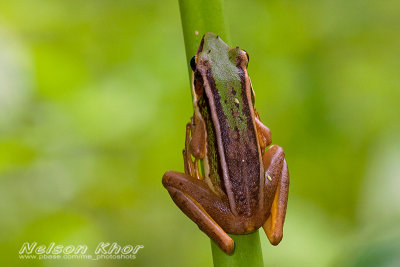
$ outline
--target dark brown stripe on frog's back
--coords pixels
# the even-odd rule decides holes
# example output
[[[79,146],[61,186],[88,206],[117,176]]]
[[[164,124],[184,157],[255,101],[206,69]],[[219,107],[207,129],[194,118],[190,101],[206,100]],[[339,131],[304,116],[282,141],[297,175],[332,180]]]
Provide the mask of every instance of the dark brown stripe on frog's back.
[[[211,116],[209,102],[207,95],[205,93],[204,88],[198,88],[204,85],[201,75],[197,71],[194,76],[194,80],[195,90],[198,92],[202,92],[197,102],[197,105],[201,114],[206,127],[207,137],[207,153],[209,172],[209,177],[212,184],[216,187],[220,187],[226,195],[225,185],[222,181],[222,170],[220,164],[220,159],[217,144],[216,133],[213,122]]]
[[[223,88],[217,89],[215,81],[211,69],[208,69],[206,76],[211,91],[207,93],[208,97],[212,97],[214,106],[210,106],[213,119],[216,118],[215,125],[217,140],[221,140],[221,146],[225,157],[220,159],[221,163],[222,173],[226,175],[223,179],[227,179],[226,184],[226,190],[231,203],[230,204],[232,211],[235,215],[249,217],[257,213],[259,208],[260,178],[261,175],[260,158],[254,123],[252,117],[251,108],[246,89],[245,73],[242,68],[237,67],[238,73],[240,80],[240,88],[236,88],[240,93],[240,95],[236,93],[235,97],[242,100],[240,102],[241,107],[240,111],[243,116],[238,116],[239,103],[229,105],[225,102],[223,107],[219,90],[223,90]],[[233,122],[228,120],[228,118],[236,118]],[[225,115],[224,110],[231,113]],[[232,127],[232,123],[237,126]],[[244,128],[239,126],[244,124]],[[225,160],[226,164],[222,161]]]

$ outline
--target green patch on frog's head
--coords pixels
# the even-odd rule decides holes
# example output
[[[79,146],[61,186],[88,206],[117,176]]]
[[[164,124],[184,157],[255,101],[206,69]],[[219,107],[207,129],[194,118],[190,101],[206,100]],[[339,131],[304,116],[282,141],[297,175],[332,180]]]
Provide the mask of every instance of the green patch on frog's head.
[[[213,33],[209,32],[203,36],[201,44],[198,52],[200,52],[208,54],[213,53],[211,54],[218,53],[227,53],[230,49],[230,47],[217,35]]]
[[[221,123],[226,123],[231,130],[239,131],[238,135],[246,139],[246,134],[248,119],[246,119],[252,115],[248,106],[248,95],[245,90],[249,90],[246,80],[246,69],[248,61],[248,57],[246,52],[238,47],[231,48],[217,35],[213,33],[206,33],[203,37],[196,56],[192,61],[191,65],[195,75],[195,88],[200,88],[200,86],[196,87],[197,81],[207,80],[209,87],[204,87],[207,94],[208,98],[213,99],[215,111],[211,112],[221,111]],[[204,92],[201,90],[196,90],[199,92]]]
[[[232,48],[228,45],[217,35],[213,33],[207,32],[203,37],[200,45],[198,49],[197,54],[192,63],[192,69],[195,69],[194,63],[196,66],[198,62],[206,67],[221,65],[225,66],[225,68],[230,65],[233,67],[247,67],[248,61],[248,56],[246,51],[239,49],[239,47]]]

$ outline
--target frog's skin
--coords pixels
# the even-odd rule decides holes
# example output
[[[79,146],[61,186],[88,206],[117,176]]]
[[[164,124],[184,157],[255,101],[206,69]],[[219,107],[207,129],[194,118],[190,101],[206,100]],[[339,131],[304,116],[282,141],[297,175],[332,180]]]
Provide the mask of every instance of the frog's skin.
[[[277,245],[282,239],[288,197],[289,175],[283,149],[276,145],[271,145],[271,131],[261,123],[258,113],[254,107],[254,92],[247,72],[248,56],[246,52],[237,48],[231,48],[222,41],[220,37],[212,33],[206,33],[202,40],[197,53],[191,63],[193,71],[193,97],[194,115],[186,127],[186,140],[183,152],[185,173],[169,171],[164,174],[162,181],[176,205],[227,254],[231,254],[234,249],[234,242],[228,234],[248,234],[262,226],[272,245]],[[200,171],[201,165],[198,160],[203,160],[204,169]]]

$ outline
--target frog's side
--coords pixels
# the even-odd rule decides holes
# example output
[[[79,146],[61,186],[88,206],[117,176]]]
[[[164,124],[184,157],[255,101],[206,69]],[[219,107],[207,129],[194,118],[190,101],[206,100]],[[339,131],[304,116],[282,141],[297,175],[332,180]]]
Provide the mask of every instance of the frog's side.
[[[234,251],[234,241],[226,234],[246,234],[254,231],[262,225],[272,245],[276,245],[281,241],[288,197],[289,175],[282,147],[274,145],[265,150],[271,143],[270,130],[262,124],[254,107],[254,93],[247,72],[248,56],[246,52],[237,48],[230,48],[217,36],[208,32],[203,38],[194,61],[192,59],[193,80],[194,114],[191,121],[186,125],[186,134],[185,149],[183,150],[185,173],[169,171],[164,174],[162,181],[177,206],[229,255]],[[203,160],[204,170],[201,175],[199,160]]]

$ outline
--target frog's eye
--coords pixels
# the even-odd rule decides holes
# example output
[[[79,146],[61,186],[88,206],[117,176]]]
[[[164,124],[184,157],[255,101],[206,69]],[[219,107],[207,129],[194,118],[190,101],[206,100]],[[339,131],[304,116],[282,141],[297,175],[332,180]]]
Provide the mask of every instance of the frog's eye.
[[[193,56],[191,60],[190,61],[190,65],[193,71],[197,70],[196,69],[196,56]]]
[[[244,50],[243,50],[247,58],[247,59],[249,63],[249,54]]]

